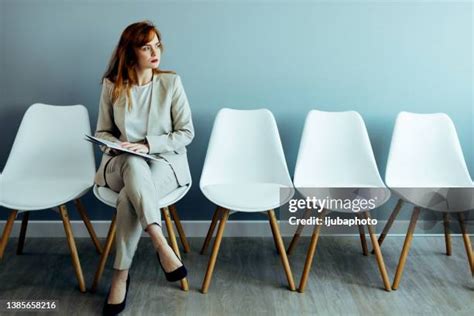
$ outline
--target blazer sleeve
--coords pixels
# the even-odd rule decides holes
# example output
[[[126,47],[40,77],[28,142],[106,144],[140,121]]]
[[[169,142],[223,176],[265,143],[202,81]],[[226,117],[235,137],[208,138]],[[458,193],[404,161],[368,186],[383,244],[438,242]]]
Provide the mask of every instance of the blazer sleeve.
[[[111,95],[112,90],[111,85],[105,78],[102,85],[102,93],[101,91],[99,110],[97,125],[95,135],[95,137],[101,138],[109,141],[116,142],[121,142],[115,135],[119,134],[118,128],[116,126],[114,122],[113,111],[113,107]],[[104,146],[99,146],[102,152],[107,154],[111,154],[111,148]]]
[[[147,135],[146,140],[149,146],[149,154],[156,154],[174,151],[190,144],[194,136],[194,130],[189,103],[182,84],[180,77],[176,76],[172,94],[171,107],[171,112],[173,131],[166,134],[158,135]]]

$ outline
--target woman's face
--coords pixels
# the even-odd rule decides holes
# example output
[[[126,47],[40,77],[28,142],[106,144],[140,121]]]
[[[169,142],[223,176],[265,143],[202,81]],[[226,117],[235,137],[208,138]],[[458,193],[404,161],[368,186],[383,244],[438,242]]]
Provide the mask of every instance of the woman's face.
[[[160,43],[156,34],[155,34],[152,40],[141,47],[135,49],[135,55],[136,53],[138,67],[143,70],[150,68],[154,69],[158,68],[160,62],[161,56],[161,51],[160,47],[161,43]]]

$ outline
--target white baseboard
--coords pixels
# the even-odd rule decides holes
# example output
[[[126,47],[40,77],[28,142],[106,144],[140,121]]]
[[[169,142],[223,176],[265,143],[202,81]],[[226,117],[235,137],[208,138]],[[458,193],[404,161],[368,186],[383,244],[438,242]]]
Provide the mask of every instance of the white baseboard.
[[[271,237],[271,232],[269,222],[264,220],[245,221],[239,220],[229,220],[226,225],[225,230],[224,237]],[[52,221],[30,221],[28,225],[27,234],[27,238],[45,238],[64,237],[65,235],[62,222],[58,220]],[[205,237],[211,221],[181,221],[184,231],[188,237]],[[424,226],[423,221],[418,221],[415,236],[443,236],[442,222],[433,227],[431,222],[430,226]],[[357,227],[352,227],[351,231],[345,227],[342,229],[324,227],[320,235],[329,235],[346,236],[359,236]],[[394,222],[389,236],[405,236],[409,221],[407,220]],[[110,223],[110,221],[98,220],[100,221],[91,221],[98,237],[105,238],[107,234]],[[83,222],[79,220],[75,220],[71,222],[74,235],[77,238],[89,237],[88,233]],[[16,220],[13,227],[11,237],[18,237],[22,220]],[[304,229],[303,236],[310,236],[313,226],[309,226]],[[377,228],[377,233],[379,233],[387,221],[379,221]],[[6,221],[0,221],[0,232],[2,232]],[[286,233],[282,232],[282,236],[292,236],[293,231]],[[429,231],[423,232],[423,227],[431,227]],[[454,236],[459,236],[459,234],[451,234]],[[143,236],[147,236],[144,232]]]

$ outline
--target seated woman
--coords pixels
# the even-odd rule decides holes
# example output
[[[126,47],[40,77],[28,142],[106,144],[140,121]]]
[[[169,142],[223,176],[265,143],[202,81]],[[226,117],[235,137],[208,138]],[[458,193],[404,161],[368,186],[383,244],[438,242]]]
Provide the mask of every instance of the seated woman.
[[[123,32],[104,76],[97,127],[95,136],[101,138],[119,143],[123,147],[137,152],[155,155],[160,161],[150,161],[135,155],[119,152],[101,146],[103,157],[95,179],[97,186],[107,186],[119,194],[117,205],[116,252],[113,277],[108,297],[105,302],[103,312],[107,315],[113,315],[122,311],[125,307],[127,293],[130,280],[129,269],[143,229],[149,234],[158,256],[159,261],[168,281],[178,281],[187,276],[186,268],[168,244],[162,232],[159,200],[179,187],[189,184],[191,180],[185,147],[191,142],[194,136],[194,131],[189,104],[179,76],[172,72],[158,69],[163,48],[160,32],[152,23],[145,21],[129,25]]]

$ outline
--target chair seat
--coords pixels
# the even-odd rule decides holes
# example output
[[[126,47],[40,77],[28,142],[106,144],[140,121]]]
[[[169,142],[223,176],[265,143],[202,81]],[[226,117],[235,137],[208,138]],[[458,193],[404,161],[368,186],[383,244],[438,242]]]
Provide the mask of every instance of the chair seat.
[[[0,190],[2,191],[0,203],[3,206],[11,209],[15,209],[23,211],[29,211],[47,209],[66,203],[82,196],[92,187],[93,183],[79,180],[69,179],[55,179],[27,180],[18,179],[13,180],[0,178],[1,184]]]
[[[474,186],[470,187],[430,188],[391,188],[392,191],[402,198],[402,199],[419,207],[441,212],[460,212],[474,209]]]
[[[115,208],[118,197],[118,193],[114,191],[107,187],[103,187],[95,185],[93,189],[94,194],[100,201],[109,206]],[[175,203],[183,197],[189,190],[191,186],[187,185],[178,188],[166,196],[159,200],[159,207],[166,207]]]
[[[279,184],[271,183],[259,183],[247,184],[243,183],[241,184],[221,184],[207,185],[202,188],[202,190],[205,196],[214,203],[222,207],[232,210],[246,212],[259,212],[277,208],[289,201],[294,194],[294,188]]]

